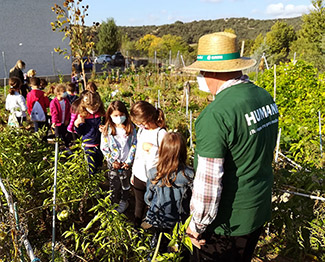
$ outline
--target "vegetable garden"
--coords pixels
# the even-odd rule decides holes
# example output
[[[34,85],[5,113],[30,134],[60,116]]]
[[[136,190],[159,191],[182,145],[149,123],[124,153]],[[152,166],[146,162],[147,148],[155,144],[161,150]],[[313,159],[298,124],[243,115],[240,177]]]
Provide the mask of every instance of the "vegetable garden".
[[[0,177],[16,208],[18,217],[13,216],[9,209],[3,190],[0,191],[0,261],[9,261],[30,260],[23,243],[27,236],[36,257],[43,261],[133,261],[146,261],[153,256],[156,261],[181,261],[182,251],[191,246],[184,232],[186,225],[177,225],[170,237],[173,252],[162,254],[155,253],[156,246],[151,244],[152,234],[142,229],[135,229],[130,221],[130,216],[118,213],[111,201],[104,167],[98,174],[89,175],[80,142],[74,144],[71,155],[61,149],[58,155],[57,173],[55,246],[52,253],[52,226],[53,188],[55,164],[55,152],[54,144],[41,142],[45,132],[33,133],[30,129],[29,123],[25,123],[23,128],[15,129],[6,127],[7,114],[2,106],[0,110],[1,131],[0,140]],[[259,241],[255,254],[255,261],[325,261],[325,237],[324,165],[325,159],[321,146],[320,127],[323,121],[323,98],[325,94],[325,74],[318,74],[316,69],[302,61],[278,65],[276,69],[276,102],[279,108],[281,133],[279,145],[275,153],[277,157],[274,167],[273,217]],[[195,141],[194,121],[206,105],[214,99],[211,95],[199,91],[196,85],[191,81],[191,88],[186,89],[186,83],[196,77],[167,70],[158,72],[155,68],[150,68],[136,70],[128,69],[121,74],[115,71],[109,71],[100,76],[93,76],[92,80],[97,83],[105,108],[114,100],[121,100],[129,107],[134,101],[147,100],[163,109],[170,130],[177,130],[185,135],[188,142],[189,161],[191,164]],[[250,73],[251,79],[256,79],[257,84],[274,95],[274,72],[273,68],[257,75]],[[2,94],[1,101],[6,100]]]

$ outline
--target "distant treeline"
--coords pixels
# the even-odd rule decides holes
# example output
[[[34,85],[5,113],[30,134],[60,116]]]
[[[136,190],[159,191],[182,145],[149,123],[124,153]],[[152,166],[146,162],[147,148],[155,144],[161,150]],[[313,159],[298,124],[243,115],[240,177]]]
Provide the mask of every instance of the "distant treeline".
[[[157,26],[119,26],[120,33],[128,35],[129,40],[136,41],[148,34],[151,34],[160,37],[169,34],[179,36],[181,36],[186,43],[190,44],[197,43],[199,38],[204,35],[210,33],[222,31],[226,29],[233,29],[240,40],[248,39],[253,40],[261,33],[265,35],[277,21],[285,22],[289,25],[292,25],[295,31],[299,30],[302,23],[300,16],[295,18],[263,20],[258,20],[246,18],[233,18],[210,20],[202,20],[185,23],[178,21],[172,24]]]

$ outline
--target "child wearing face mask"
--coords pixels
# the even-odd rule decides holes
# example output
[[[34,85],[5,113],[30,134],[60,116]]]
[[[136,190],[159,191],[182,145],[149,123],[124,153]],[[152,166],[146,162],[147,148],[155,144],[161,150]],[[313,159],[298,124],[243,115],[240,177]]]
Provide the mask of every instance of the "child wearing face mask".
[[[70,103],[66,97],[67,97],[66,89],[65,85],[61,84],[59,84],[55,87],[54,91],[55,97],[50,103],[50,108],[52,124],[51,126],[55,131],[55,136],[61,138],[64,142],[65,146],[68,147],[70,142],[69,136],[67,134],[67,127],[70,121]]]
[[[166,133],[166,125],[163,111],[161,109],[157,109],[151,104],[145,101],[139,101],[132,106],[130,113],[132,121],[139,127],[137,138],[137,146],[134,163],[133,162],[131,182],[132,183],[135,197],[135,226],[140,226],[143,218],[146,205],[144,201],[144,195],[146,191],[146,183],[148,179],[148,171],[157,165],[158,159],[158,149],[161,142]]]
[[[129,192],[130,186],[129,182],[130,178],[130,171],[134,158],[137,143],[136,130],[131,121],[126,107],[122,101],[113,101],[108,108],[105,117],[106,121],[105,126],[101,128],[102,135],[101,136],[101,143],[100,148],[107,161],[109,172],[109,178],[114,199],[119,199],[119,205],[116,210],[120,213],[122,213],[127,209],[128,205]]]
[[[100,149],[100,139],[101,135],[99,129],[100,124],[101,126],[101,119],[105,112],[103,103],[98,93],[96,92],[86,91],[80,100],[80,103],[77,109],[76,114],[77,118],[74,122],[74,129],[82,138],[84,149],[86,154],[89,167],[89,173],[92,174],[96,173],[97,169],[102,166],[103,156]]]

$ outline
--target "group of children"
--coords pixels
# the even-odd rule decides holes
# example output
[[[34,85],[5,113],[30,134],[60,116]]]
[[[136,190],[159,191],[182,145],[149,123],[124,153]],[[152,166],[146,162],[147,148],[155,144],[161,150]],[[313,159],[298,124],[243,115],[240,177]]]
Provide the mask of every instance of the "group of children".
[[[164,114],[161,109],[157,109],[151,104],[145,101],[139,101],[132,105],[129,113],[124,103],[120,101],[112,101],[106,111],[95,84],[90,82],[82,93],[71,104],[68,96],[75,96],[66,92],[66,86],[62,84],[56,85],[54,89],[55,98],[50,102],[44,91],[39,90],[39,79],[31,77],[30,81],[32,89],[27,95],[27,110],[30,115],[34,104],[37,100],[45,112],[50,107],[51,126],[55,131],[56,136],[62,138],[66,146],[70,144],[67,134],[76,134],[82,138],[84,149],[87,157],[90,175],[94,173],[102,166],[104,157],[108,165],[109,179],[120,182],[112,189],[114,195],[121,195],[117,211],[122,213],[127,209],[131,182],[135,199],[134,223],[137,228],[145,221],[150,227],[165,231],[171,229],[179,221],[183,219],[183,215],[186,210],[183,205],[185,192],[190,188],[194,177],[194,171],[186,165],[187,154],[185,141],[181,134],[176,132],[167,132]],[[26,120],[24,113],[26,109],[23,105],[24,99],[20,97],[18,84],[11,78],[10,84],[13,91],[6,97],[9,105],[14,96],[18,96],[17,103],[21,105],[21,114],[16,116]],[[36,122],[35,130],[41,127],[40,122]],[[6,108],[10,111],[14,108],[6,104]]]

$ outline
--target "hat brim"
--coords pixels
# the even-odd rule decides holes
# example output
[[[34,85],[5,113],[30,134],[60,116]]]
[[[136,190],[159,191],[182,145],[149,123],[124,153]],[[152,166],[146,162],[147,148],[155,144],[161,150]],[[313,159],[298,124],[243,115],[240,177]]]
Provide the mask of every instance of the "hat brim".
[[[251,67],[255,65],[257,60],[245,57],[239,57],[241,58],[224,61],[197,61],[192,64],[189,66],[183,68],[183,70],[194,70],[198,71],[217,72],[229,72],[240,71]]]

